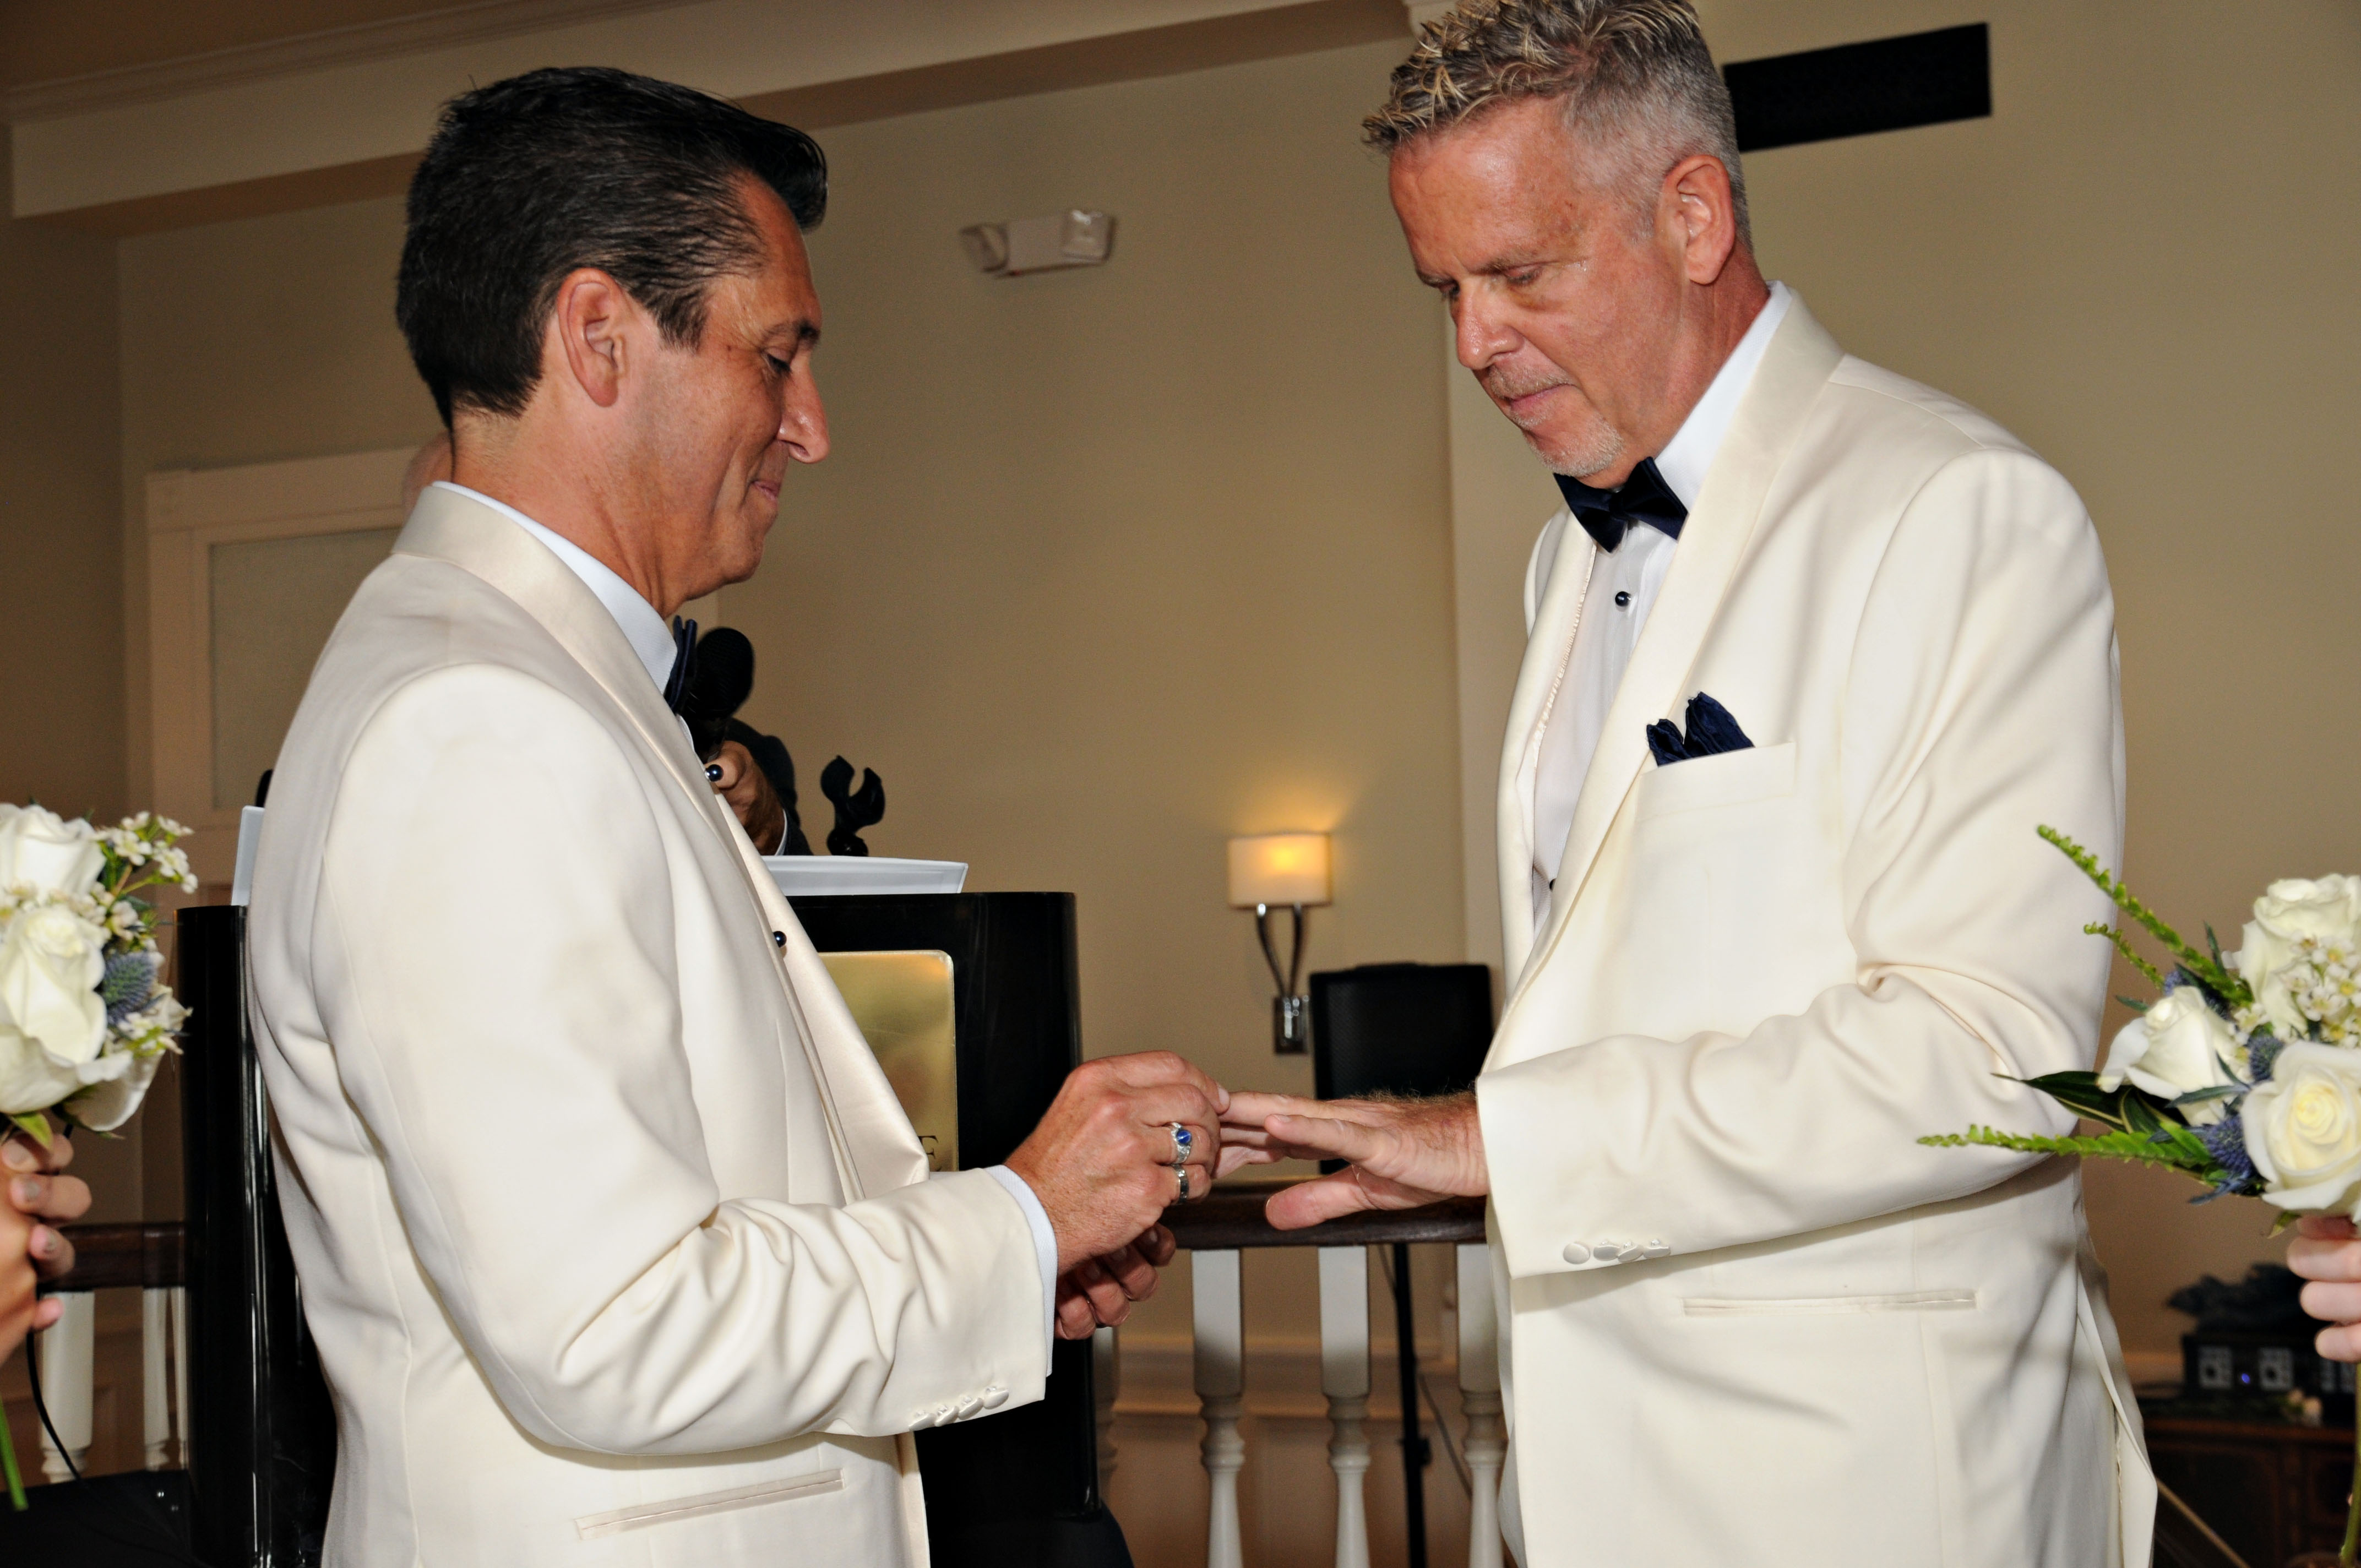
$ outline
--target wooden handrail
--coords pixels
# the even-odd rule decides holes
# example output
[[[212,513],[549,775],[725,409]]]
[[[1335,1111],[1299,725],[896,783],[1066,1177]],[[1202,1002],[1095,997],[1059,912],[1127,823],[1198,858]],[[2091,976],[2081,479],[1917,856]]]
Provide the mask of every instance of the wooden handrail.
[[[159,1288],[181,1286],[185,1279],[184,1226],[177,1222],[128,1224],[69,1224],[60,1228],[76,1250],[75,1266],[68,1274],[43,1286],[43,1293],[87,1291],[115,1288]]]
[[[1163,1218],[1182,1248],[1191,1250],[1441,1243],[1472,1244],[1484,1241],[1484,1200],[1458,1197],[1417,1209],[1353,1214],[1306,1229],[1279,1231],[1263,1216],[1267,1201],[1293,1183],[1293,1179],[1224,1182],[1205,1201],[1171,1206]],[[82,1291],[116,1288],[156,1288],[181,1286],[185,1278],[184,1226],[176,1221],[134,1224],[71,1224],[61,1228],[76,1248],[75,1268],[45,1287],[48,1291]]]
[[[1165,1212],[1162,1223],[1174,1233],[1180,1248],[1193,1250],[1441,1243],[1474,1244],[1485,1241],[1485,1199],[1455,1198],[1416,1209],[1356,1213],[1302,1229],[1281,1231],[1269,1225],[1263,1210],[1269,1197],[1305,1178],[1224,1182],[1202,1201],[1173,1205]]]

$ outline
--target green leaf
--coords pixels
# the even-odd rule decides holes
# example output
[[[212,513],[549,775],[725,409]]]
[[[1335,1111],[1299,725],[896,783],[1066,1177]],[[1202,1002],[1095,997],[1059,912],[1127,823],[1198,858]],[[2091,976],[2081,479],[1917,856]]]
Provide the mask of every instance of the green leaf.
[[[2225,1172],[2192,1136],[2186,1141],[2196,1148],[2194,1157],[2179,1138],[2158,1144],[2136,1132],[2112,1132],[2097,1137],[2050,1137],[2003,1133],[1988,1127],[1971,1125],[1965,1134],[1923,1136],[1916,1141],[1923,1146],[1943,1147],[1979,1146],[2000,1147],[2015,1151],[2121,1159],[2178,1170],[2209,1186],[2218,1186]]]
[[[2131,1091],[2120,1086],[2112,1091],[2100,1089],[2096,1074],[2089,1071],[2070,1071],[2048,1074],[2032,1080],[2013,1080],[2042,1091],[2081,1116],[2121,1129],[2126,1125],[2124,1100]]]
[[[47,1118],[41,1112],[10,1115],[9,1121],[46,1151],[51,1146],[53,1135]]]

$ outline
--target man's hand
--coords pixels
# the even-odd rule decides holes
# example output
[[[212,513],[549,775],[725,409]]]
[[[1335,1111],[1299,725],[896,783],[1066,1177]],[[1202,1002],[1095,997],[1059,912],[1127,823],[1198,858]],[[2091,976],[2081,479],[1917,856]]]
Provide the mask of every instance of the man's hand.
[[[1342,1158],[1353,1162],[1346,1169],[1288,1189],[1268,1200],[1265,1215],[1277,1229],[1302,1228],[1357,1211],[1415,1208],[1447,1197],[1488,1194],[1489,1183],[1474,1093],[1430,1099],[1322,1101],[1250,1092],[1231,1096],[1224,1117],[1224,1161],[1233,1148],[1245,1151],[1240,1163],[1268,1163],[1281,1159]]]
[[[50,1326],[63,1311],[61,1301],[36,1301],[36,1280],[59,1277],[72,1267],[73,1249],[56,1225],[80,1217],[88,1209],[92,1196],[82,1179],[58,1174],[72,1158],[72,1144],[63,1136],[55,1137],[47,1151],[17,1135],[0,1143],[0,1176],[5,1176],[5,1189],[0,1189],[0,1360],[6,1357],[27,1332]]]
[[[1064,1277],[1086,1260],[1117,1255],[1150,1230],[1180,1191],[1180,1180],[1170,1165],[1173,1145],[1170,1124],[1182,1123],[1191,1133],[1188,1191],[1199,1199],[1211,1188],[1226,1091],[1194,1066],[1170,1052],[1106,1058],[1082,1064],[1070,1075],[1038,1127],[1006,1162],[1040,1201],[1058,1240],[1058,1272]]]
[[[1158,1270],[1170,1262],[1178,1245],[1172,1232],[1158,1224],[1114,1255],[1084,1260],[1058,1281],[1056,1317],[1059,1338],[1087,1339],[1099,1326],[1115,1326],[1126,1319],[1133,1305],[1152,1296],[1159,1281]]]
[[[777,853],[783,846],[785,824],[785,808],[767,776],[741,743],[726,740],[710,765],[719,772],[711,784],[716,793],[722,795],[759,851],[766,855]]]
[[[2342,1215],[2312,1214],[2301,1217],[2287,1254],[2288,1267],[2311,1282],[2303,1288],[2300,1302],[2309,1315],[2326,1320],[2332,1326],[2320,1330],[2315,1342],[2317,1353],[2327,1359],[2346,1362],[2361,1361],[2361,1245],[2353,1222]]]

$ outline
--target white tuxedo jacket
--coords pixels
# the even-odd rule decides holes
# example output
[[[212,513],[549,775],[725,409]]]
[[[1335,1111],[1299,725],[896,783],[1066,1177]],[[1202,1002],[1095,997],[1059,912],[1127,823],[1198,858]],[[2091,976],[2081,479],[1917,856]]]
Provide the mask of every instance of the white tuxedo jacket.
[[[1536,932],[1531,887],[1535,765],[1598,553],[1561,511],[1536,553],[1555,565],[1527,588],[1531,636],[1502,754],[1499,856],[1510,997],[1477,1091],[1504,1288],[1512,1446],[1526,1568],[1708,1563],[1829,1568],[2078,1568],[2147,1561],[2155,1491],[2082,1217],[2077,1166],[1995,1151],[1918,1147],[1916,1138],[1976,1124],[2059,1134],[2072,1119],[2013,1078],[2092,1066],[2111,951],[2080,928],[2109,906],[2036,828],[2052,824],[2113,861],[2122,841],[2122,745],[2110,591],[2096,534],[2071,488],[2009,433],[1955,400],[1845,356],[1798,302],[1774,335],[1689,517],[1584,782],[1547,921]],[[1731,710],[1755,748],[1657,767],[1643,731],[1703,689]]]
[[[1020,1206],[983,1171],[927,1182],[923,1151],[826,972],[607,609],[524,530],[461,495],[431,489],[331,637],[279,760],[258,854],[250,919],[252,1014],[278,1127],[281,1201],[306,1307],[338,1410],[339,1456],[325,1562],[332,1567],[925,1563],[927,1547],[910,1430],[1038,1398],[1047,1371],[1046,1313],[1035,1245]]]

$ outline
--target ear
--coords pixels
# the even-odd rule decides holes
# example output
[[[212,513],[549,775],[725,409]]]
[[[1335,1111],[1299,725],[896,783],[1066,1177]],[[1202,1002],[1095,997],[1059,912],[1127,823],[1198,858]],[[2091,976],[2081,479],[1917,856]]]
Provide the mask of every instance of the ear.
[[[1712,284],[1719,276],[1737,246],[1738,230],[1729,173],[1719,159],[1697,153],[1681,160],[1666,174],[1660,194],[1659,214],[1669,221],[1673,240],[1681,247],[1687,280],[1700,286]]]
[[[548,327],[554,340],[544,352],[559,359],[575,384],[598,407],[612,407],[620,396],[624,378],[631,367],[628,348],[642,313],[620,284],[603,270],[585,268],[573,271],[560,283]]]

